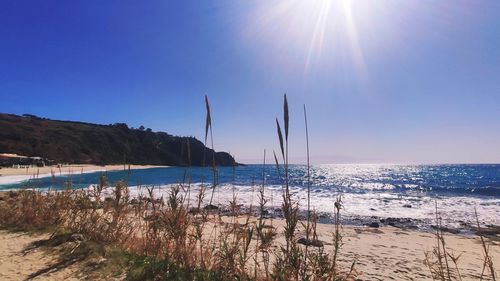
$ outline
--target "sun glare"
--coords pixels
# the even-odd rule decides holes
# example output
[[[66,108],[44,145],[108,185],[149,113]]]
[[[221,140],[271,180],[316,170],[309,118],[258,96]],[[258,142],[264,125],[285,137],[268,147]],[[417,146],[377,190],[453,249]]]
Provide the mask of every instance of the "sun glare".
[[[297,55],[296,57],[302,61],[304,74],[306,77],[316,64],[333,63],[337,52],[349,58],[361,77],[366,77],[366,66],[362,47],[359,36],[359,29],[356,19],[363,17],[370,17],[369,9],[370,2],[360,2],[348,0],[297,0],[293,1],[264,1],[257,10],[250,25],[251,33],[266,37],[267,43],[276,44],[286,44],[286,48],[295,48]]]

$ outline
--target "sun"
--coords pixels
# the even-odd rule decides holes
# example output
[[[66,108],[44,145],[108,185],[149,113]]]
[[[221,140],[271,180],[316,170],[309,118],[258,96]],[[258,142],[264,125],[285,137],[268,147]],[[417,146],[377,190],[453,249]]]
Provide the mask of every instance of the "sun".
[[[261,36],[265,36],[271,44],[282,44],[274,40],[286,41],[286,46],[294,49],[303,63],[303,72],[306,76],[316,63],[323,63],[337,53],[345,53],[343,49],[348,49],[350,59],[361,74],[366,73],[366,65],[360,40],[356,15],[364,17],[370,16],[366,13],[369,9],[368,5],[372,5],[369,1],[341,0],[290,0],[288,1],[264,1],[257,10],[250,25],[250,29]]]

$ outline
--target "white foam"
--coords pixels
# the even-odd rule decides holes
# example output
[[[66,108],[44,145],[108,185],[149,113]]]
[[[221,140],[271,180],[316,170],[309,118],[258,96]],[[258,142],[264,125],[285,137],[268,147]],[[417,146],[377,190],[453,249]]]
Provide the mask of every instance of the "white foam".
[[[431,197],[424,193],[407,194],[395,193],[388,191],[381,192],[349,193],[323,189],[317,189],[313,187],[311,191],[311,208],[321,213],[333,213],[336,197],[342,195],[343,208],[342,215],[348,217],[369,218],[373,216],[380,218],[410,218],[435,223],[435,204],[437,200],[439,213],[444,225],[448,226],[459,227],[461,222],[475,225],[474,207],[477,210],[481,223],[486,224],[500,225],[500,198],[468,196],[447,196]],[[212,203],[213,205],[228,206],[233,199],[233,193],[237,199],[237,204],[241,204],[247,207],[252,206],[256,209],[259,203],[259,186],[237,185],[225,184],[216,187]],[[155,198],[163,198],[167,200],[171,191],[172,185],[158,185],[154,186],[133,186],[129,187],[131,197],[148,196],[147,187],[153,188]],[[282,203],[282,186],[266,186],[264,197],[267,201],[266,208],[280,208]],[[303,210],[307,209],[307,191],[300,187],[291,187],[290,190],[293,195],[293,200],[299,204],[299,208]],[[198,195],[202,184],[192,184],[189,188],[189,198],[190,206],[196,206],[198,202]],[[205,196],[201,206],[209,204],[213,189],[209,185],[205,185]],[[102,192],[102,197],[112,196],[113,188],[107,188]],[[188,191],[186,186],[178,194],[187,197]],[[92,184],[87,188],[92,190]]]
[[[439,213],[445,225],[454,226],[459,226],[461,221],[471,224],[475,222],[474,208],[476,208],[481,222],[488,224],[500,225],[500,199],[487,197],[448,196],[432,197],[423,194],[409,195],[387,192],[349,193],[341,193],[332,191],[322,190],[315,192],[313,187],[311,191],[311,208],[319,212],[334,213],[334,203],[338,195],[342,195],[343,208],[342,214],[351,217],[368,217],[375,216],[381,218],[409,218],[435,222],[435,202],[437,201]],[[227,206],[233,198],[233,191],[237,198],[237,202],[246,206],[258,206],[259,202],[258,193],[260,186],[223,185],[216,187],[212,204]],[[282,186],[266,186],[265,191],[266,207],[281,208],[282,200]],[[291,187],[294,201],[299,202],[299,208],[305,210],[307,206],[307,191],[298,187]],[[156,198],[168,198],[172,185],[155,186],[154,193]],[[189,199],[192,206],[198,202],[197,198],[201,185],[197,184],[191,186]],[[147,196],[147,188],[135,186],[130,188],[131,196],[136,197],[140,195]],[[208,204],[213,190],[207,187],[202,205]],[[179,194],[188,194],[182,192]]]

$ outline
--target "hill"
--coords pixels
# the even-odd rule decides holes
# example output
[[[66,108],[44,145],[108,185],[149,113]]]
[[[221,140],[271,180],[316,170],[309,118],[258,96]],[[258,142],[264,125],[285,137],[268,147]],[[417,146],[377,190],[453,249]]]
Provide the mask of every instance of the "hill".
[[[13,153],[28,156],[37,156],[65,163],[84,163],[101,165],[126,163],[131,164],[184,166],[190,164],[197,167],[203,165],[205,153],[207,166],[211,164],[214,151],[205,147],[203,143],[195,138],[174,136],[164,132],[154,132],[149,129],[137,129],[129,128],[125,123],[118,123],[110,125],[103,125],[79,122],[52,120],[31,115],[20,116],[0,113],[0,153]],[[234,158],[226,152],[215,152],[216,165],[227,166],[234,164]],[[190,151],[190,162],[188,155],[188,146]]]

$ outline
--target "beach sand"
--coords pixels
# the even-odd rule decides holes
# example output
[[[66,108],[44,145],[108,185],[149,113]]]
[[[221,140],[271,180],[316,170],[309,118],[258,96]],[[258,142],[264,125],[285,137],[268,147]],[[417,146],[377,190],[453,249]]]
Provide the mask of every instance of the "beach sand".
[[[356,269],[359,274],[359,280],[433,280],[429,271],[424,262],[426,251],[431,251],[436,244],[436,238],[435,234],[414,229],[403,229],[389,226],[377,228],[364,227],[344,226],[342,234],[342,246],[339,260],[344,270],[348,271],[352,261],[356,260]],[[452,254],[461,255],[459,259],[458,264],[463,280],[479,280],[483,264],[483,253],[482,246],[479,236],[463,235],[444,233],[446,246]],[[333,253],[333,239],[334,225],[317,223],[317,230],[318,239],[324,242],[325,253]],[[496,275],[500,276],[500,244],[496,238],[497,242],[486,239],[496,270]],[[282,219],[273,219],[272,225],[277,229],[278,233],[273,246],[276,250],[278,244],[285,245],[285,239],[283,231],[286,222]],[[305,232],[299,224],[296,238],[305,237]],[[244,219],[240,218],[238,223],[244,223]],[[230,218],[226,217],[223,221],[228,222]],[[271,224],[268,219],[266,225]]]
[[[431,234],[414,230],[404,230],[392,227],[373,228],[361,227],[344,227],[343,237],[343,245],[340,256],[340,261],[343,266],[348,266],[353,259],[357,260],[356,268],[359,274],[358,280],[432,280],[429,271],[423,263],[425,251],[430,251],[436,242],[435,236]],[[0,280],[23,280],[30,274],[46,267],[55,262],[56,256],[44,252],[38,249],[23,256],[22,252],[30,243],[42,239],[46,239],[49,235],[32,235],[0,231]],[[477,280],[482,268],[482,250],[478,237],[449,234],[445,235],[447,246],[456,254],[461,254],[458,264],[461,269],[463,280]],[[81,280],[86,277],[78,273],[80,264],[76,264],[62,270],[39,276],[34,280]],[[327,243],[331,241],[331,234],[335,227],[330,224],[318,224],[318,231],[319,239]],[[497,243],[490,246],[491,254],[498,273],[500,264],[500,245]],[[272,224],[279,229],[276,243],[283,243],[284,239],[281,228],[285,221],[275,219]],[[332,251],[333,245],[326,244],[326,252]],[[227,216],[224,221],[228,222]],[[299,233],[298,237],[304,234]]]
[[[28,279],[29,275],[46,268],[57,262],[57,256],[41,249],[40,248],[25,252],[25,251],[33,242],[48,238],[49,234],[30,235],[25,233],[15,233],[4,231],[0,231],[0,280],[4,281],[23,280]],[[76,275],[79,264],[75,264],[59,271],[46,273],[31,280],[80,280]]]
[[[61,167],[53,166],[40,167],[24,168],[0,168],[0,177],[13,176],[27,176],[32,177],[35,175],[50,175],[53,171],[56,175],[63,174],[76,174],[84,172],[107,171],[113,171],[127,169],[129,168],[129,166],[127,165],[108,165],[103,166],[83,164],[72,164],[70,165],[65,165]],[[130,170],[131,169],[144,169],[162,167],[168,167],[166,166],[142,165],[130,165]]]
[[[385,227],[380,229],[364,228],[346,228],[344,234],[342,254],[343,259],[351,260],[357,258],[357,268],[361,274],[360,278],[364,280],[432,280],[430,273],[424,262],[426,251],[431,251],[436,244],[436,239],[435,235],[412,230],[403,230],[391,227]],[[445,234],[446,244],[453,254],[461,254],[458,264],[462,275],[463,280],[478,280],[483,264],[483,253],[479,238],[450,234]],[[500,245],[496,244],[490,248],[497,271],[499,275],[498,266],[500,262]],[[325,232],[328,227],[321,224],[321,232]]]

